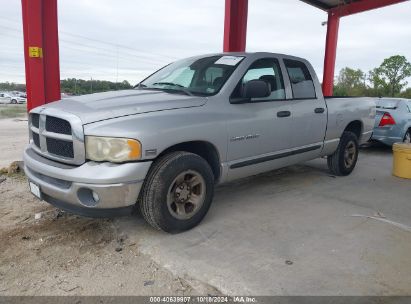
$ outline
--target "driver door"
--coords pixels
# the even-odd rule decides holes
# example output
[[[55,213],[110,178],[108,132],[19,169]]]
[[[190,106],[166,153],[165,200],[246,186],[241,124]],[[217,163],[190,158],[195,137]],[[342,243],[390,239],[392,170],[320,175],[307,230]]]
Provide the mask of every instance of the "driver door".
[[[289,137],[290,120],[288,114],[291,110],[289,103],[286,99],[286,93],[281,68],[278,59],[274,58],[263,58],[257,60],[251,64],[248,70],[232,94],[232,99],[241,97],[241,91],[245,83],[251,80],[261,80],[266,81],[270,88],[271,93],[268,97],[251,99],[249,103],[235,104],[230,104],[230,115],[232,118],[228,123],[228,149],[229,171],[228,178],[233,179],[254,174],[272,169],[273,163],[269,161],[264,161],[265,157],[269,157],[275,152],[292,148],[292,142]]]

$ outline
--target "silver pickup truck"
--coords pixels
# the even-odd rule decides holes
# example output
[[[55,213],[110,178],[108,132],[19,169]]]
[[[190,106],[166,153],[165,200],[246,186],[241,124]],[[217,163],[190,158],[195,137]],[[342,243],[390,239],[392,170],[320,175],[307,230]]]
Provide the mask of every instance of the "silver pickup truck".
[[[272,53],[223,53],[188,58],[173,63],[152,74],[131,90],[94,94],[66,99],[33,109],[29,114],[30,144],[24,152],[25,171],[33,194],[56,207],[87,216],[109,216],[128,213],[135,207],[139,207],[145,220],[154,227],[169,232],[184,231],[197,225],[206,214],[212,201],[215,185],[321,157],[327,158],[329,168],[333,174],[341,176],[350,174],[356,165],[360,144],[368,141],[372,134],[375,115],[375,100],[368,98],[324,98],[316,75],[311,65],[304,59]]]

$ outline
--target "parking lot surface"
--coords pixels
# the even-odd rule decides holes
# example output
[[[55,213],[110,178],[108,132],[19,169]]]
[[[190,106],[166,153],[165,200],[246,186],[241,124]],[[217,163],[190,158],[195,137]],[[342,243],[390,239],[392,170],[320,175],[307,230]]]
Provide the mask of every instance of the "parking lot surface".
[[[0,295],[98,295],[181,294],[278,295],[411,295],[411,289],[411,186],[411,181],[391,176],[392,156],[390,148],[373,146],[362,149],[356,170],[349,177],[335,177],[328,173],[326,161],[322,159],[256,176],[218,187],[210,212],[199,226],[188,232],[172,235],[152,230],[139,215],[109,220],[87,219],[58,212],[48,204],[39,202],[30,195],[24,178],[8,177],[0,186],[0,238],[5,249],[0,254]],[[10,151],[8,159],[1,157],[2,162],[18,160],[23,146],[13,145],[27,141],[26,122],[0,120],[9,133],[2,132],[0,151]]]
[[[218,188],[215,200],[208,215],[200,226],[188,232],[176,235],[170,235],[151,230],[142,221],[130,218],[119,221],[121,228],[131,237],[139,240],[141,250],[152,257],[158,264],[181,276],[190,277],[208,284],[226,294],[280,295],[411,295],[411,200],[411,181],[399,179],[391,175],[392,157],[390,148],[370,147],[362,150],[357,169],[349,177],[334,177],[328,173],[325,160],[319,160],[253,177]]]

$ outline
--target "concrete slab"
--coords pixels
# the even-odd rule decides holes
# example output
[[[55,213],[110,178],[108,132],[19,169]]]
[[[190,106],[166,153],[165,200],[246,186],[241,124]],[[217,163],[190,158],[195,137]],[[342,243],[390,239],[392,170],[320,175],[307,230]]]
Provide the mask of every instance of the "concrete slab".
[[[139,218],[131,217],[118,220],[119,229],[123,230],[132,239],[138,241],[141,249],[152,257],[156,262],[182,277],[207,284],[226,294],[269,295],[411,295],[411,181],[399,179],[391,176],[392,155],[390,149],[377,147],[362,150],[357,169],[350,177],[333,177],[328,173],[325,160],[319,160],[250,178],[219,187],[209,213],[201,225],[186,233],[171,235],[154,231]],[[376,216],[375,220],[365,216]],[[385,221],[378,220],[385,215]]]

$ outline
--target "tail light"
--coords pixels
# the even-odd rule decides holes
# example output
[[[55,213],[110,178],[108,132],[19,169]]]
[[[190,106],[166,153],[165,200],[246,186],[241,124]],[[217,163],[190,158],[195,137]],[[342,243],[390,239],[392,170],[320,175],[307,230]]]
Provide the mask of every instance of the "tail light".
[[[389,125],[395,125],[396,123],[394,119],[391,115],[390,113],[385,112],[383,115],[379,124],[379,127],[381,127]]]

